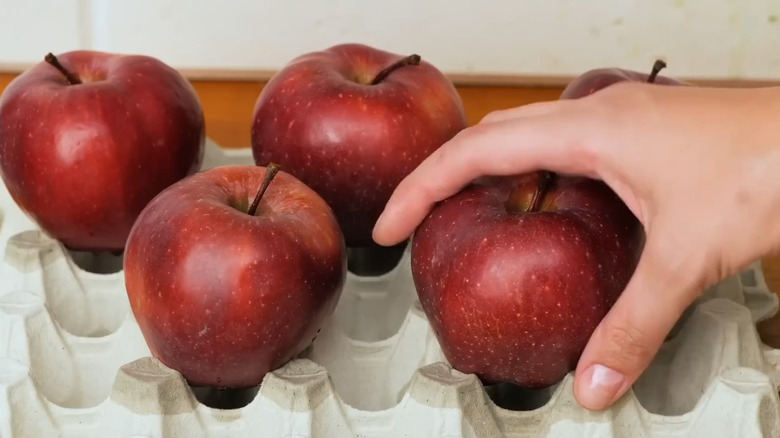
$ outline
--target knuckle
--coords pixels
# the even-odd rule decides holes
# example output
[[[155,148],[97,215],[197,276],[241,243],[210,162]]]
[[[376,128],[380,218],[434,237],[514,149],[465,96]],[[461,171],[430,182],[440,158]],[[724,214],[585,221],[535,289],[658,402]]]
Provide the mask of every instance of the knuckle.
[[[650,122],[644,114],[651,114],[647,110],[656,105],[652,96],[645,84],[629,81],[625,81],[610,85],[589,96],[572,101],[572,109],[591,134],[582,141],[581,153],[599,169],[618,165],[622,167],[625,163],[618,163],[614,160],[622,160],[624,156],[622,152],[627,144],[641,144]]]
[[[486,114],[486,115],[482,117],[479,123],[480,124],[485,123],[489,123],[492,121],[503,118],[504,116],[510,110],[496,110]]]
[[[659,285],[659,293],[663,294],[665,300],[678,307],[685,307],[697,298],[702,292],[708,279],[706,274],[710,265],[706,254],[691,244],[691,231],[696,227],[677,227],[672,224],[666,225],[666,219],[657,225],[662,231],[656,232],[651,236],[645,256],[648,274],[664,282]]]
[[[472,139],[484,132],[486,128],[481,125],[476,125],[460,131],[446,144],[441,147],[435,152],[436,156],[436,165],[449,167],[463,158],[463,154],[469,150]]]
[[[613,123],[617,122],[623,124],[636,123],[640,109],[644,115],[647,109],[652,108],[655,104],[651,90],[646,84],[630,81],[619,82],[591,95],[593,106],[591,112],[601,117],[605,120],[609,120]]]
[[[413,190],[424,199],[429,203],[433,203],[441,201],[442,196],[441,194],[442,190],[439,186],[438,181],[430,180],[417,185],[411,190]]]
[[[649,95],[649,89],[648,85],[640,82],[632,81],[622,81],[611,85],[593,94],[594,98],[601,99],[608,99],[613,100],[617,103],[624,102],[627,100],[642,99],[646,99]]]
[[[447,166],[452,159],[452,151],[455,142],[459,141],[463,133],[457,133],[450,141],[450,142],[444,145],[439,148],[429,157],[430,162],[432,168],[442,168]]]
[[[608,350],[606,357],[614,363],[607,364],[621,370],[634,367],[636,364],[643,363],[650,359],[653,354],[647,344],[646,339],[642,331],[634,327],[626,326],[618,326],[609,328],[606,337]]]

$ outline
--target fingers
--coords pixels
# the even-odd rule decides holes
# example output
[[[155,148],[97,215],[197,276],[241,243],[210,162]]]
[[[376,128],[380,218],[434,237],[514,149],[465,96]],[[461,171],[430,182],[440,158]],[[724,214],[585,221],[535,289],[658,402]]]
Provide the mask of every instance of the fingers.
[[[651,362],[664,340],[684,311],[693,301],[697,294],[691,275],[672,263],[671,245],[665,247],[659,240],[649,241],[634,275],[624,292],[593,334],[579,362],[575,376],[574,393],[580,404],[590,410],[602,410],[612,405],[626,392]]]
[[[597,129],[589,116],[570,101],[562,101],[550,106],[540,115],[517,117],[487,124],[480,124],[464,130],[426,159],[399,184],[387,204],[374,229],[374,240],[381,245],[393,245],[409,237],[435,203],[451,196],[476,178],[485,175],[510,175],[542,169],[562,173],[574,173],[592,176],[595,172],[595,159],[586,144],[587,130]]]

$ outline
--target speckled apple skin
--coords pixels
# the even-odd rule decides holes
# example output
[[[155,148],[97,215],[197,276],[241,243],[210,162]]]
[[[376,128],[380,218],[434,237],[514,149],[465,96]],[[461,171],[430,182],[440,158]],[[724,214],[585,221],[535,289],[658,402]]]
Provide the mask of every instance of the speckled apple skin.
[[[11,82],[0,98],[0,174],[13,199],[42,229],[71,249],[98,251],[122,251],[131,228],[138,215],[150,200],[168,186],[200,169],[204,155],[205,135],[204,117],[195,91],[186,79],[174,69],[151,57],[75,50],[57,56],[62,65],[83,80],[82,84],[70,85],[56,68],[44,62],[35,65]]]
[[[405,66],[394,71],[378,85],[366,85],[382,70],[403,56],[356,44],[345,44],[298,57],[272,78],[263,90],[256,103],[251,134],[254,159],[260,165],[277,162],[320,194],[334,210],[349,247],[374,246],[371,234],[375,223],[398,183],[435,150],[468,125],[461,100],[453,84],[436,68],[423,60],[419,66]]]
[[[258,385],[265,375],[293,358],[309,345],[334,309],[343,287],[346,274],[346,247],[332,211],[317,194],[289,174],[281,171],[272,182],[262,199],[256,216],[251,216],[231,206],[249,206],[264,178],[265,168],[253,166],[217,167],[192,176],[168,188],[153,200],[141,214],[129,237],[125,258],[125,281],[132,309],[153,355],[166,365],[181,372],[190,384],[234,388]]]
[[[486,383],[507,382],[531,388],[547,387],[558,382],[573,369],[592,332],[625,287],[636,266],[644,241],[644,234],[640,224],[618,197],[604,183],[584,178],[558,178],[553,183],[538,212],[508,211],[505,205],[510,196],[526,204],[535,189],[536,184],[515,184],[530,177],[497,179],[485,184],[473,185],[437,205],[416,231],[412,246],[412,271],[420,301],[446,357],[453,367],[465,373],[474,373]]]

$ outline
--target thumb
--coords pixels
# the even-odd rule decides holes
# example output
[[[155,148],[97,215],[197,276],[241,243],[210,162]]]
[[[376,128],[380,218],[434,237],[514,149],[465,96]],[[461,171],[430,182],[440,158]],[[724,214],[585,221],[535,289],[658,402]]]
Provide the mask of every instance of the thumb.
[[[593,333],[579,361],[575,375],[574,394],[580,404],[589,410],[600,410],[610,407],[629,389],[651,362],[667,336],[684,311],[697,296],[697,278],[686,268],[691,265],[691,259],[686,259],[679,247],[668,240],[652,239],[658,235],[665,236],[670,234],[661,232],[649,237],[634,274],[623,293]]]

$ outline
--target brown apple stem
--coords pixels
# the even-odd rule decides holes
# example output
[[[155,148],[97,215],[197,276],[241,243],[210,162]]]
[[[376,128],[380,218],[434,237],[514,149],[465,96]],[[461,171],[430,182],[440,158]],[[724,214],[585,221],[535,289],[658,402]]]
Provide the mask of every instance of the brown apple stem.
[[[553,178],[554,174],[548,171],[543,171],[539,173],[539,179],[537,188],[527,209],[526,212],[535,212],[539,210],[542,201],[546,193]]]
[[[268,187],[273,179],[280,169],[279,165],[275,163],[270,163],[266,168],[266,173],[262,184],[247,212],[250,216],[254,216],[259,206],[261,200]]]
[[[656,60],[653,66],[650,74],[648,77],[647,82],[649,83],[653,83],[661,70],[667,67],[667,64],[662,60]]]
[[[82,83],[80,79],[65,68],[59,61],[56,56],[49,52],[45,57],[45,61],[59,70],[65,77],[68,83],[71,85],[81,84]]]
[[[420,64],[421,58],[418,54],[413,54],[403,58],[390,65],[378,73],[377,75],[369,85],[374,85],[378,84],[388,77],[392,72],[399,68],[406,66],[415,66]]]

